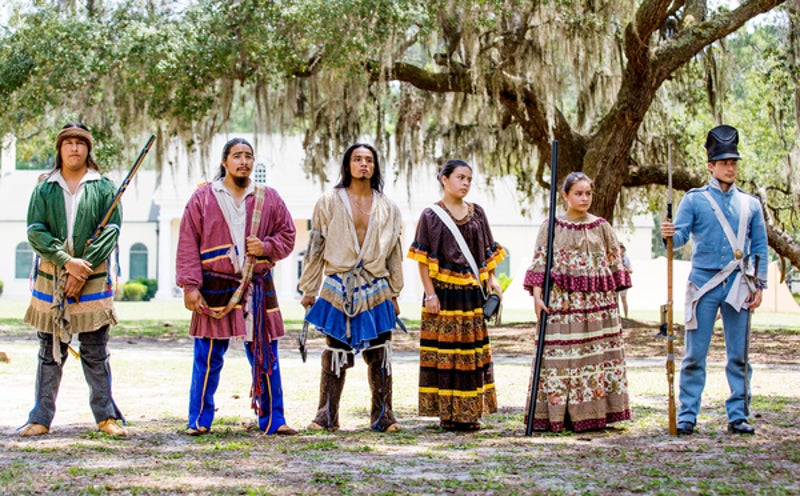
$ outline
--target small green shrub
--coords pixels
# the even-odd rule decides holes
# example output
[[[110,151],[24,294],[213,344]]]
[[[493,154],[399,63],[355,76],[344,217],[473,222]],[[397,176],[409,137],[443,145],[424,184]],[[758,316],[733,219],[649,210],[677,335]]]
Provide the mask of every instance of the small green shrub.
[[[155,295],[158,290],[158,284],[157,280],[144,277],[138,277],[132,281],[138,283],[145,285],[147,289],[145,294],[142,299],[142,301],[150,301]]]
[[[133,281],[127,281],[123,286],[124,294],[123,301],[144,301],[143,299],[147,292],[147,286],[139,282]]]
[[[2,295],[3,291],[4,284],[2,280],[0,280],[0,295]]]
[[[500,285],[502,290],[505,292],[511,283],[513,279],[509,275],[502,273],[504,274],[499,274],[497,277],[498,282]]]

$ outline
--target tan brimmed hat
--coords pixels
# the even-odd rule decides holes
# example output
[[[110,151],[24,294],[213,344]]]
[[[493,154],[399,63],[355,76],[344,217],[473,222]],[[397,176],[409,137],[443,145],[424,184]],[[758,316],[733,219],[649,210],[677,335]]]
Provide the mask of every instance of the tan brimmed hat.
[[[87,143],[88,151],[91,152],[93,147],[93,138],[90,132],[77,126],[65,128],[58,133],[56,139],[55,148],[57,152],[60,151],[60,148],[64,140],[68,138],[77,138]]]

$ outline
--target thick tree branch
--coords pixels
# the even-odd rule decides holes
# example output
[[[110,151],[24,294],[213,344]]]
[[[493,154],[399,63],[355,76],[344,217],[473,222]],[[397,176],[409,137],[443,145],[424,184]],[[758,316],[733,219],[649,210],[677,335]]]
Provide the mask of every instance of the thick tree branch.
[[[769,246],[778,254],[791,262],[794,267],[800,270],[800,243],[794,239],[788,234],[767,220],[766,226]],[[629,168],[629,174],[622,180],[625,187],[632,187],[667,184],[667,165],[634,166]],[[708,179],[708,174],[697,174],[681,168],[673,170],[672,180],[674,190],[684,191],[704,185]]]
[[[792,238],[790,235],[771,224],[767,222],[767,231],[768,243],[771,248],[783,258],[789,260],[796,269],[800,270],[800,247],[800,243]]]
[[[736,31],[748,21],[759,14],[766,12],[782,4],[786,0],[751,0],[744,2],[737,8],[727,13],[716,15],[709,19],[679,32],[676,36],[656,49],[652,61],[654,70],[658,72],[657,81],[662,82],[672,73],[710,44]]]
[[[509,77],[501,76],[495,79],[496,86],[495,91],[504,107],[524,129],[526,135],[538,150],[540,157],[549,157],[551,150],[551,139],[559,140],[559,153],[563,163],[572,164],[581,163],[586,149],[585,137],[575,133],[566,118],[558,108],[553,108],[553,125],[550,129],[546,110],[532,85],[516,81]],[[545,179],[548,161],[540,159],[537,165],[535,179],[539,185],[545,189],[549,189],[550,185]],[[572,171],[559,168],[559,181]]]
[[[372,82],[393,80],[406,82],[424,91],[440,93],[458,92],[463,93],[475,93],[476,89],[469,72],[465,66],[455,64],[449,65],[449,72],[431,72],[405,62],[397,62],[387,67],[371,60],[366,66]]]
[[[629,26],[630,33],[625,33],[635,37],[637,41],[637,46],[648,46],[652,34],[662,26],[668,14],[672,0],[645,0],[640,5],[636,12],[633,22]],[[626,42],[632,42],[634,38],[628,39],[626,36]]]
[[[632,22],[626,27],[624,35],[624,51],[628,61],[625,73],[625,78],[634,78],[647,81],[651,69],[650,62],[650,45],[653,32],[662,25],[666,17],[671,0],[645,0],[638,8]]]
[[[628,173],[623,179],[622,184],[628,188],[652,185],[664,185],[668,184],[668,169],[667,164],[657,164],[659,165],[637,166],[628,166]],[[683,168],[673,168],[673,174],[672,181],[674,190],[684,191],[704,185],[708,180],[708,173],[699,174]]]
[[[531,83],[500,73],[485,80],[486,93],[490,96],[497,97],[504,107],[524,129],[526,135],[542,156],[548,156],[551,149],[550,140],[554,138],[560,142],[560,151],[565,163],[580,163],[585,152],[586,142],[584,137],[575,133],[564,115],[557,109],[553,109],[553,128],[549,126],[547,111]],[[456,92],[473,94],[477,91],[468,68],[460,64],[452,64],[448,66],[449,72],[431,72],[405,62],[398,62],[389,67],[382,67],[376,62],[372,62],[367,65],[372,81],[393,80],[406,82],[421,90],[441,93]],[[549,184],[545,181],[547,160],[540,160],[535,174],[537,182],[542,187],[549,188]],[[570,171],[563,171],[559,175],[559,179],[567,175]]]

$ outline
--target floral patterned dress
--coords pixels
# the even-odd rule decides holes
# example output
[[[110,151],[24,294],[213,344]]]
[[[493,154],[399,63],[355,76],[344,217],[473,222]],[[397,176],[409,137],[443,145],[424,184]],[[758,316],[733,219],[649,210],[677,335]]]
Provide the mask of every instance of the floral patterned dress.
[[[631,418],[621,325],[616,291],[631,287],[630,275],[623,266],[615,233],[607,220],[591,215],[573,221],[562,215],[556,218],[553,245],[552,282],[539,388],[536,400],[533,430],[557,431],[570,429],[576,432],[606,427],[610,423]],[[534,287],[543,287],[546,256],[548,225],[544,223],[539,233],[532,262],[525,276],[524,287],[532,293]]]

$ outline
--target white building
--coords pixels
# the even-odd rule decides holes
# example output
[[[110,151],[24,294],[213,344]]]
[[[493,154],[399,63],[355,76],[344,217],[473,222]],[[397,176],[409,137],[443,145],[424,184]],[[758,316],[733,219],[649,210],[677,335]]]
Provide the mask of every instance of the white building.
[[[313,206],[320,195],[337,181],[341,163],[329,164],[328,177],[335,182],[324,184],[306,176],[302,170],[303,150],[300,137],[260,137],[256,143],[251,134],[217,135],[210,148],[211,163],[202,164],[197,153],[189,155],[179,142],[170,142],[165,157],[173,166],[164,168],[159,185],[154,170],[140,170],[123,197],[123,224],[119,243],[120,283],[141,275],[158,280],[159,290],[155,298],[170,298],[182,296],[175,284],[175,260],[179,223],[186,202],[198,184],[213,178],[218,168],[222,147],[227,140],[235,136],[245,137],[254,145],[256,154],[255,179],[278,190],[295,220],[298,235],[292,256],[276,265],[274,277],[280,300],[286,303],[299,296],[296,290],[302,256],[307,244],[309,227]],[[7,208],[0,210],[0,259],[14,262],[0,265],[0,280],[4,281],[3,298],[27,298],[29,294],[29,276],[33,258],[26,240],[26,215],[29,196],[42,171],[16,170],[14,139],[5,139],[3,149],[0,178],[0,196]],[[494,179],[492,192],[488,190],[480,170],[476,168],[469,200],[482,205],[491,221],[494,237],[510,254],[498,271],[512,276],[519,273],[529,262],[537,232],[544,219],[541,208],[529,208],[536,218],[527,218],[520,214],[518,193],[513,178]],[[386,194],[400,206],[404,220],[404,247],[409,247],[414,237],[416,221],[422,209],[441,196],[434,169],[416,171],[410,185],[402,178],[396,181],[391,161],[381,160]],[[649,259],[653,222],[648,216],[634,218],[633,231],[619,233],[632,259]],[[404,268],[406,286],[400,298],[404,301],[418,301],[422,293],[416,262],[407,259]],[[128,171],[121,170],[108,173],[118,185]],[[145,164],[152,163],[153,157],[147,157]]]

